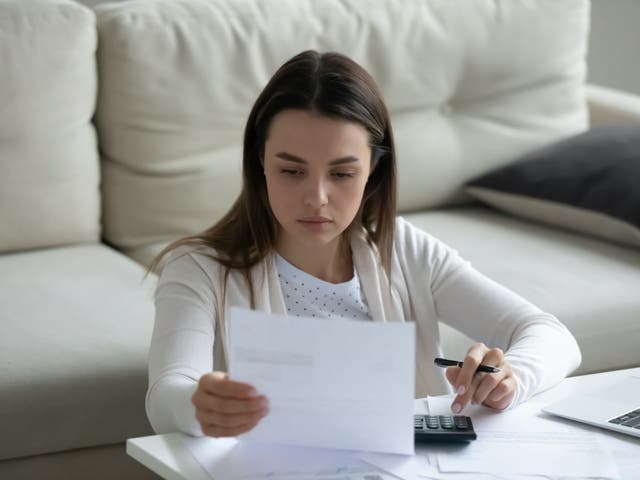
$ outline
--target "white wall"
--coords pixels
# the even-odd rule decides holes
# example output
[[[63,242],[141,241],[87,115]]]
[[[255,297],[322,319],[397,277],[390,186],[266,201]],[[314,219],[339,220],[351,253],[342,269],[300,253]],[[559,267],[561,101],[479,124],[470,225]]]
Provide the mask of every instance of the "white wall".
[[[621,89],[640,94],[640,0],[592,0],[591,30],[588,60],[588,82],[596,84]]]

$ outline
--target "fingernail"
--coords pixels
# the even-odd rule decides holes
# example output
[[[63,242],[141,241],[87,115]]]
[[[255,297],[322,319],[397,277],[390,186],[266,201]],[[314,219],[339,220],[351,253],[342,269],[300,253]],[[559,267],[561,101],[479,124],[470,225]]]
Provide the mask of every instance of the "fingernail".
[[[258,393],[255,388],[251,388],[248,393],[248,394],[250,397],[254,397],[258,396]]]
[[[458,403],[454,403],[451,408],[453,412],[457,414],[458,413],[461,411],[461,405]]]
[[[462,385],[461,385],[457,388],[456,393],[459,395],[464,395],[464,394],[466,391],[465,387]]]

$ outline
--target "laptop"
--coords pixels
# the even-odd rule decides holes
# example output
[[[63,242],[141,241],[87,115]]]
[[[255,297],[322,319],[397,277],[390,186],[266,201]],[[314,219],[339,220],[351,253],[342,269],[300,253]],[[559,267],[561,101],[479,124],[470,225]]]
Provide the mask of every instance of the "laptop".
[[[541,410],[547,413],[637,437],[640,437],[640,369],[633,369],[629,375],[593,390],[583,393],[573,394],[566,398],[546,406]]]

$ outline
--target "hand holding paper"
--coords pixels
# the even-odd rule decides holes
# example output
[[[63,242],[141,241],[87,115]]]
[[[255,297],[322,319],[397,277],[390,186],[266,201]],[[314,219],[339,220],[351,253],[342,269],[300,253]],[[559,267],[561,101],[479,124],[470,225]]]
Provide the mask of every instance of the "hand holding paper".
[[[208,436],[215,437],[233,437],[251,430],[268,412],[268,400],[263,396],[257,395],[254,388],[250,385],[229,379],[227,373],[214,371],[202,376],[199,381],[195,392],[191,398],[196,411],[196,417],[200,424],[203,433]]]
[[[290,317],[232,308],[230,312],[229,339],[229,374],[232,379],[250,384],[269,399],[270,413],[252,430],[241,437],[266,442],[286,444],[413,454],[414,448],[412,424],[413,418],[415,352],[415,329],[413,323],[387,323]]]

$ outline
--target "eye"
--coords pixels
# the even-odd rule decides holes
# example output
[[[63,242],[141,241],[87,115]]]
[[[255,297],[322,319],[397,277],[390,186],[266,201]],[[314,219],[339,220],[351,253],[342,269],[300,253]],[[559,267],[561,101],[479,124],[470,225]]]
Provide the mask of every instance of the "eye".
[[[339,172],[334,172],[331,174],[335,177],[339,179],[345,179],[352,178],[356,175],[352,172],[347,172],[337,171]]]
[[[294,177],[303,175],[304,171],[295,169],[281,168],[283,169],[280,169],[280,173],[286,176],[289,176]]]

